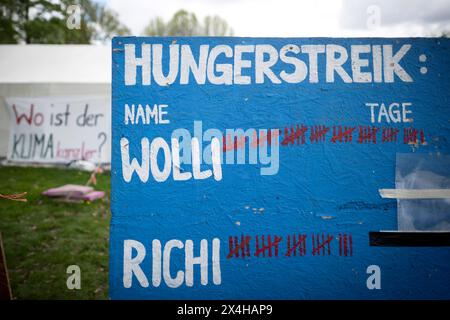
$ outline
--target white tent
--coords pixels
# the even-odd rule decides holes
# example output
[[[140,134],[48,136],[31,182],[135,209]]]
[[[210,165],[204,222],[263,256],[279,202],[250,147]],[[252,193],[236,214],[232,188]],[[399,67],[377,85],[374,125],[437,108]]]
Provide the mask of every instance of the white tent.
[[[6,157],[9,132],[9,118],[4,100],[9,97],[35,97],[52,96],[57,97],[91,95],[105,95],[110,96],[111,70],[111,54],[109,46],[82,45],[0,45],[0,157]]]

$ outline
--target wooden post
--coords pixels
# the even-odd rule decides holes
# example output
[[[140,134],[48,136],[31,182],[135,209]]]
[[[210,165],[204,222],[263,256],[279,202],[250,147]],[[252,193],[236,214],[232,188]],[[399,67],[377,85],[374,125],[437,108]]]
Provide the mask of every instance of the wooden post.
[[[0,300],[11,300],[12,296],[11,287],[10,287],[8,274],[6,260],[5,252],[4,251],[2,238],[0,232]]]

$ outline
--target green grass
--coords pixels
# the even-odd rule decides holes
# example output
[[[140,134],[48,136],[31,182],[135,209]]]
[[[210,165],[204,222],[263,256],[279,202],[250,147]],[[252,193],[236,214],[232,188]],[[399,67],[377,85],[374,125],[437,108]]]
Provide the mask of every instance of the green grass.
[[[47,168],[13,167],[0,167],[0,194],[27,192],[28,203],[0,199],[0,230],[2,234],[13,295],[15,299],[106,299],[108,295],[108,247],[110,214],[109,203],[110,173],[98,174],[95,188],[106,192],[107,196],[103,199],[90,203],[63,203],[54,201],[41,195],[44,190],[70,183],[84,185],[89,177],[89,173],[72,170]],[[68,290],[66,284],[67,279],[66,268],[74,263],[81,268],[81,290]]]

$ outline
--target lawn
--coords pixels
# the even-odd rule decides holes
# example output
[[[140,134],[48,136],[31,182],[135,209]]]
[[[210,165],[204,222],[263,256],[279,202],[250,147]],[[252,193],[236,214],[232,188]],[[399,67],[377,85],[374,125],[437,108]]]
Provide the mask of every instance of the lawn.
[[[89,178],[89,173],[73,170],[49,168],[11,167],[0,166],[0,194],[27,192],[28,202],[17,202],[0,198],[0,230],[2,234],[13,295],[15,299],[108,299],[108,247],[110,212],[109,199],[110,179],[109,172],[97,175],[97,190],[105,191],[107,196],[103,199],[90,203],[63,203],[48,199],[40,194],[46,189],[69,183],[85,184]],[[69,290],[66,285],[67,277],[66,268],[74,263],[81,268],[81,290]]]

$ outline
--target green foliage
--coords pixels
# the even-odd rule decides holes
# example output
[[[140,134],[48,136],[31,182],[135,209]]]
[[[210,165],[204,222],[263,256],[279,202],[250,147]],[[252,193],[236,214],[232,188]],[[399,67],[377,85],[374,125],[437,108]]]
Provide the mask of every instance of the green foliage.
[[[21,37],[20,29],[16,25],[18,21],[24,20],[24,1],[7,0],[3,0],[0,4],[0,43],[2,44],[17,43]]]
[[[190,13],[184,10],[179,10],[172,18],[166,26],[167,30],[167,35],[188,36],[193,36],[198,34],[201,32],[199,24],[195,14],[194,13]]]
[[[117,13],[111,10],[103,9],[100,13],[98,20],[102,28],[102,36],[98,39],[103,40],[110,39],[116,35],[122,36],[131,34],[131,31],[124,25],[120,23]]]
[[[66,203],[54,201],[41,195],[44,190],[70,183],[80,184],[84,185],[89,178],[89,173],[74,170],[22,167],[0,167],[0,193],[5,194],[28,192],[28,202],[17,202],[0,198],[0,230],[3,239],[13,296],[17,299],[106,299],[108,295],[108,250],[110,211],[109,206],[109,187],[110,177],[108,173],[98,174],[96,190],[106,191],[107,196],[103,199],[90,203]],[[67,277],[66,268],[73,263],[81,268],[81,290],[69,290],[66,285]]]
[[[166,36],[166,25],[162,18],[158,17],[152,20],[151,20],[147,26],[144,31],[144,34],[148,36]]]
[[[125,35],[130,33],[129,29],[120,22],[116,13],[100,4],[91,2],[93,0],[61,0],[56,2],[48,0],[2,0],[0,7],[0,43],[31,43],[54,44],[86,44],[96,41],[104,41],[110,39],[115,35]],[[67,21],[70,17],[67,9],[72,5],[78,5],[80,9],[80,27],[70,29],[67,25]]]
[[[167,23],[160,17],[151,20],[144,30],[144,35],[151,36],[233,36],[233,31],[229,26],[226,21],[218,16],[206,16],[202,24],[199,22],[195,14],[184,10],[179,10]]]
[[[207,36],[233,36],[233,31],[229,26],[225,20],[216,15],[217,16],[209,16],[205,17],[204,22],[204,35]]]
[[[92,36],[92,31],[87,26],[85,22],[81,22],[80,30],[71,30],[67,29],[65,21],[54,17],[49,19],[37,18],[27,22],[24,26],[24,32],[26,35],[26,43],[35,44],[43,43],[46,44],[64,44],[68,43],[77,44],[89,44]]]

